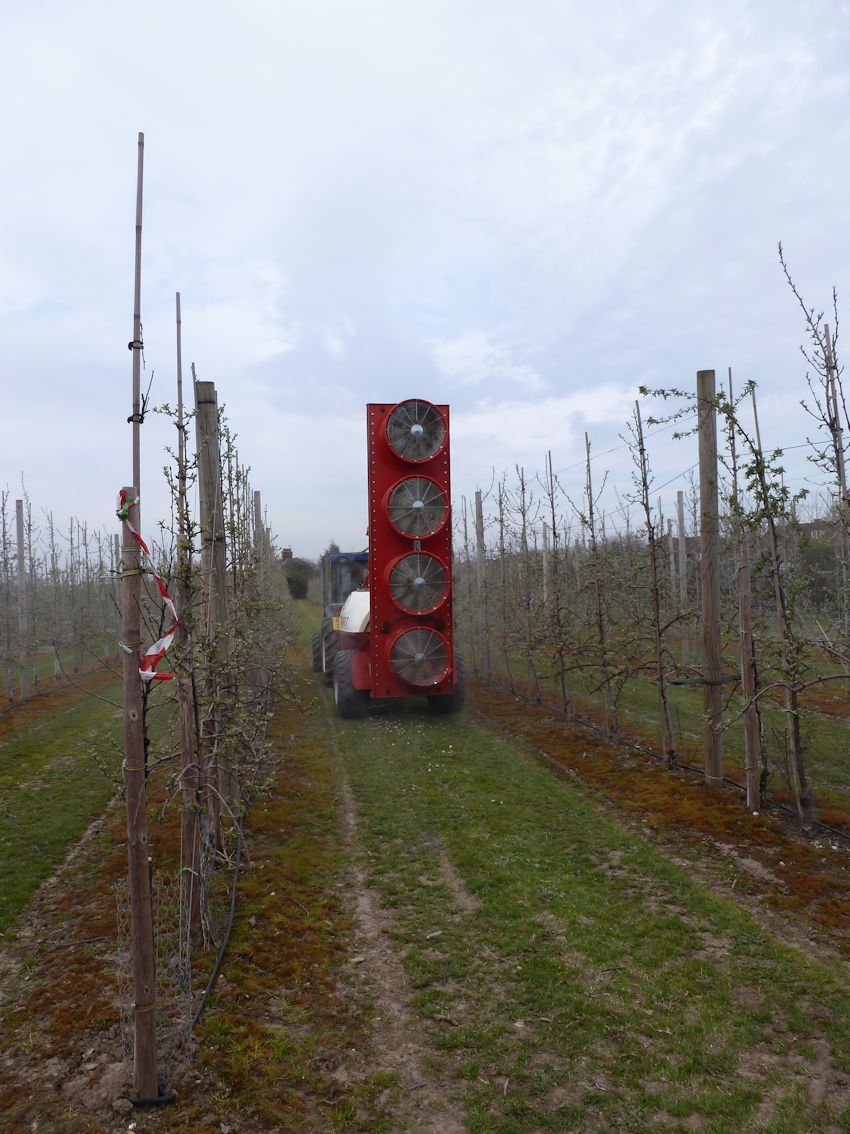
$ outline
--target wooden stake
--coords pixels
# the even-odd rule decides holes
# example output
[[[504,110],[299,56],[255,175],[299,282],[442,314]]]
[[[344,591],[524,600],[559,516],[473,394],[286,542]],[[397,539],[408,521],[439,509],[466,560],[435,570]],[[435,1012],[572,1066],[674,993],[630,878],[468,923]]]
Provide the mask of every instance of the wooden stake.
[[[215,645],[207,684],[213,696],[207,700],[212,704],[221,685],[220,678],[228,658],[227,615],[227,579],[226,546],[222,493],[218,404],[214,382],[195,381],[196,430],[202,541],[202,562],[206,591],[205,635]],[[216,749],[216,773],[220,796],[236,814],[239,809],[238,780],[223,750],[218,750],[219,730],[219,712],[213,712],[213,738]]]
[[[122,525],[122,548],[123,570],[122,603],[124,738],[128,844],[128,865],[131,943],[134,996],[134,1084],[138,1100],[154,1100],[158,1098],[156,1035],[155,1024],[156,1006],[153,927],[148,846],[143,699],[142,680],[139,673],[141,640],[140,575],[140,552],[125,521]],[[124,488],[125,500],[137,499],[137,487]]]
[[[28,653],[27,645],[28,631],[25,556],[24,523],[23,500],[19,498],[16,502],[17,575],[18,607],[19,658],[20,666],[20,698],[25,699],[29,694]]]
[[[482,680],[489,681],[490,676],[489,622],[488,617],[488,593],[486,573],[486,564],[482,494],[480,490],[476,490],[474,499],[475,517],[477,595],[480,668]]]
[[[722,782],[723,768],[722,739],[720,730],[721,712],[721,664],[720,601],[718,556],[719,530],[715,371],[708,370],[697,372],[697,389],[699,432],[700,502],[700,537],[702,589],[704,712],[705,778],[707,783],[718,785]]]
[[[678,564],[680,612],[683,616],[681,646],[681,663],[684,668],[689,662],[688,622],[683,619],[688,608],[687,567],[687,556],[686,533],[684,511],[684,492],[680,489],[677,493]]]

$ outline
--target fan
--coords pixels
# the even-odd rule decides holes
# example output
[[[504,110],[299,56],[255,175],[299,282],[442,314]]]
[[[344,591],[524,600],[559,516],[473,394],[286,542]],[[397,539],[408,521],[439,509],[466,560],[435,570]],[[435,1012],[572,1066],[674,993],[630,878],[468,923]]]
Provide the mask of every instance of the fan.
[[[439,411],[429,402],[417,399],[411,399],[400,403],[393,409],[387,421],[387,441],[397,456],[410,462],[421,462],[434,457],[444,445],[446,437],[445,421]]]
[[[418,628],[402,633],[391,648],[391,664],[398,676],[412,685],[423,687],[437,685],[447,673],[449,666],[449,650],[446,640],[434,631],[422,628]]]
[[[414,537],[430,536],[442,527],[448,512],[448,503],[445,494],[435,482],[425,477],[412,477],[399,482],[390,492],[387,507],[387,511],[390,522],[401,534]]]
[[[446,568],[435,556],[425,553],[416,552],[405,556],[397,562],[390,573],[389,584],[390,593],[395,603],[406,612],[419,615],[433,611],[445,598],[448,592],[448,576]]]

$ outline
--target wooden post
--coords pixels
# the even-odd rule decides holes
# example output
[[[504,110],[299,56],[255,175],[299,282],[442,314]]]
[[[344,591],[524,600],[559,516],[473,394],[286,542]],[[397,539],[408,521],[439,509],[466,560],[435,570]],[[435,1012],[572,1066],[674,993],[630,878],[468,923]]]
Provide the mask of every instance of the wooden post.
[[[262,559],[262,552],[263,530],[261,499],[261,492],[257,490],[253,492],[253,506],[254,548],[257,558],[258,568]]]
[[[28,631],[25,553],[23,499],[17,499],[16,504],[17,573],[18,607],[19,658],[20,666],[20,698],[25,699],[29,694],[28,651]]]
[[[127,524],[122,522],[122,551],[123,565],[122,610],[124,733],[130,912],[130,926],[134,995],[134,1087],[139,1100],[158,1099],[154,944],[148,845],[143,699],[142,679],[139,672],[141,639],[140,574],[140,553]],[[125,500],[137,500],[137,487],[124,488]]]
[[[508,573],[505,531],[506,526],[505,517],[505,493],[503,484],[500,480],[498,488],[499,544],[500,579],[500,642],[502,658],[509,679],[511,694],[515,693],[515,684],[512,671],[511,660],[511,652],[509,648],[509,630],[508,611],[509,607],[508,590]]]
[[[700,497],[700,537],[702,589],[705,777],[707,783],[717,785],[722,782],[723,768],[722,737],[720,732],[721,704],[720,594],[719,589],[719,525],[715,371],[707,370],[697,372],[697,386],[699,437]]]
[[[687,567],[687,551],[684,509],[684,492],[680,489],[677,493],[678,564],[680,611],[685,616],[688,606]],[[681,649],[681,666],[688,666],[689,659],[688,623],[683,619],[682,626]]]
[[[480,659],[480,671],[482,680],[490,681],[490,654],[488,608],[488,590],[487,585],[482,492],[476,489],[475,496],[475,521],[476,555],[478,626],[480,645],[479,655]]]
[[[218,676],[226,665],[229,653],[227,629],[227,575],[225,529],[221,474],[218,406],[214,382],[195,381],[196,430],[202,545],[202,568],[205,580],[206,602],[205,634],[214,646],[211,662],[214,672],[208,673],[208,688],[214,692],[220,685]],[[238,812],[238,780],[229,762],[230,757],[216,745],[217,753],[216,761],[218,792],[234,813]],[[214,739],[218,742],[218,712],[214,716]]]
[[[548,525],[545,521],[542,527],[542,599],[544,614],[548,622],[548,612],[550,593],[550,551],[549,530]]]

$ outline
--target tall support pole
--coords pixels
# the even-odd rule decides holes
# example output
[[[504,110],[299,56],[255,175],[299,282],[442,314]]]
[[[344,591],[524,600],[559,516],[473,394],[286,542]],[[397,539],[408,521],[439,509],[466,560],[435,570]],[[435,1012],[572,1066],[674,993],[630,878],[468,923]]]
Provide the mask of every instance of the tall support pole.
[[[19,498],[16,502],[17,577],[18,625],[20,674],[20,695],[23,700],[29,695],[27,593],[26,582],[24,522],[23,500]]]
[[[201,842],[199,825],[201,793],[200,770],[195,720],[195,707],[192,689],[191,592],[191,537],[187,503],[186,428],[184,410],[182,364],[182,324],[180,292],[176,296],[177,429],[178,433],[177,468],[177,598],[180,621],[176,634],[177,658],[175,666],[177,678],[178,724],[181,761],[181,946],[186,946],[189,955],[202,945],[201,905]]]
[[[548,612],[550,596],[550,550],[549,531],[548,524],[544,522],[542,528],[542,601],[545,614],[548,620]]]
[[[684,508],[684,492],[680,489],[677,493],[678,568],[678,577],[680,610],[683,617],[681,644],[681,664],[686,667],[689,663],[688,623],[686,616],[688,605],[687,562],[687,542]]]
[[[217,396],[214,383],[207,381],[195,381],[196,426],[202,543],[202,567],[205,579],[206,601],[206,622],[204,632],[211,647],[207,678],[213,701],[219,700],[220,680],[228,655],[227,618],[227,574],[224,511],[222,494],[219,423]],[[216,709],[212,721],[212,739],[216,754],[218,789],[222,799],[236,812],[238,805],[238,782],[227,756],[219,746],[220,739],[218,725],[220,714]]]
[[[144,134],[139,132],[138,139],[137,183],[135,233],[134,306],[133,323],[133,339],[129,345],[132,353],[132,414],[130,419],[132,426],[132,446],[133,482],[139,491],[141,484],[140,461],[140,426],[142,422],[141,383],[140,377],[142,341],[141,306],[141,255],[142,233],[143,177],[144,151]],[[141,514],[137,512],[137,520]]]
[[[824,364],[826,372],[826,386],[827,404],[836,474],[838,479],[842,577],[842,588],[841,607],[845,649],[850,647],[850,580],[850,497],[848,491],[844,452],[843,430],[841,422],[842,407],[840,403],[838,373],[829,324],[824,324]]]
[[[720,593],[719,588],[719,525],[715,373],[712,369],[697,372],[697,392],[699,433],[701,578],[702,584],[704,723],[704,766],[706,783],[718,785],[722,782],[723,768],[722,739],[720,731],[721,705]]]
[[[126,648],[123,654],[123,683],[125,772],[128,830],[128,866],[134,994],[134,1084],[138,1099],[158,1099],[157,1061],[155,1015],[155,971],[153,925],[148,845],[143,691],[139,668],[141,640],[141,605],[140,552],[125,520],[122,524],[122,640]],[[132,444],[133,486],[125,488],[125,500],[137,502],[133,519],[137,530],[141,529],[139,494],[141,482],[140,431],[142,412],[140,385],[141,350],[141,254],[144,136],[140,131],[138,138],[134,276],[133,338],[130,343],[132,358]]]
[[[481,645],[479,653],[482,680],[490,681],[490,646],[489,639],[488,590],[486,572],[486,560],[484,534],[483,503],[481,490],[476,490],[474,499],[475,513],[476,561],[478,591],[478,626]]]
[[[258,489],[253,492],[253,526],[254,548],[257,559],[258,569],[260,569],[263,556],[263,527],[262,514],[261,493]]]
[[[134,1087],[139,1100],[154,1100],[158,1098],[156,1034],[154,943],[148,842],[143,700],[142,682],[139,670],[141,638],[140,575],[140,552],[125,520],[122,524],[122,555],[123,565],[122,606],[123,678],[125,774],[127,816],[131,946],[134,996]],[[125,487],[125,500],[137,500],[137,487]]]

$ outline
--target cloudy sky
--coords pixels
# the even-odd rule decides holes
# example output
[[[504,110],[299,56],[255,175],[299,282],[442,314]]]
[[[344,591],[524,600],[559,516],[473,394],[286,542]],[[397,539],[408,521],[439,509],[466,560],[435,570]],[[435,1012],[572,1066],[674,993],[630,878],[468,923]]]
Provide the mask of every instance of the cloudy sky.
[[[778,265],[779,240],[807,302],[819,309],[850,296],[850,4],[841,0],[522,0],[271,0],[150,2],[135,9],[115,3],[5,0],[0,9],[0,484],[20,496],[22,475],[37,518],[47,509],[113,530],[114,493],[129,480],[133,263],[137,134],[146,135],[142,313],[151,403],[175,402],[174,293],[182,297],[184,366],[215,383],[279,544],[311,557],[329,542],[362,546],[365,523],[365,403],[417,396],[451,404],[455,496],[468,496],[517,464],[541,472],[548,450],[568,492],[579,497],[585,430],[592,440],[596,473],[622,494],[629,490],[628,453],[618,447],[639,385],[692,387],[699,368],[758,380],[766,444],[800,445],[812,428],[797,403],[805,393],[802,318]],[[161,472],[174,425],[150,416],[143,428],[143,525],[167,514]],[[659,493],[672,503],[696,448],[661,433],[651,450]],[[801,461],[791,471],[800,486],[811,473]]]

